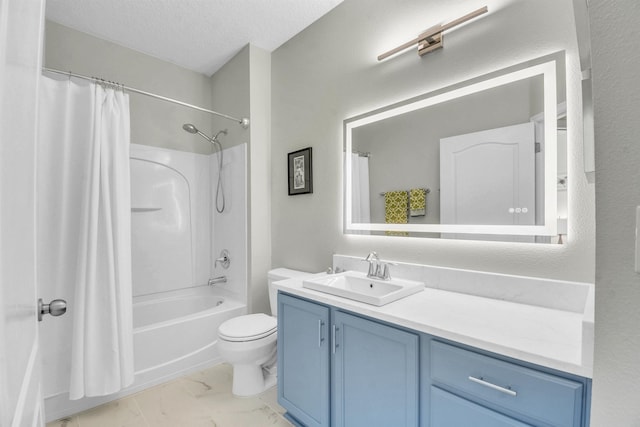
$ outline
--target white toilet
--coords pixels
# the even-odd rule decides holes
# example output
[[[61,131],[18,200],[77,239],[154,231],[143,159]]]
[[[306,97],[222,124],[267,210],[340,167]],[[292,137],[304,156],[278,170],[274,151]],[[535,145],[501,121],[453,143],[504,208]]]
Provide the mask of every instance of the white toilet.
[[[273,316],[260,313],[240,316],[223,322],[218,329],[219,347],[220,356],[228,363],[233,366],[233,378],[232,393],[237,396],[251,396],[261,393],[276,384],[277,295],[277,290],[273,288],[272,283],[279,280],[310,275],[309,273],[283,268],[278,268],[268,272],[268,285],[270,305]]]

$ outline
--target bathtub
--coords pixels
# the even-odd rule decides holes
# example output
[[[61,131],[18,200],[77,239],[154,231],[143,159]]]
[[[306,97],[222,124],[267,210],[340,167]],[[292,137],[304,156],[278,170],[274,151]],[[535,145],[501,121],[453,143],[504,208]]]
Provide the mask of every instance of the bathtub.
[[[133,326],[135,379],[132,385],[121,391],[108,396],[85,398],[73,401],[68,399],[68,392],[45,397],[45,411],[47,422],[68,416],[170,380],[214,365],[221,362],[217,346],[217,330],[220,324],[226,320],[247,313],[246,305],[231,293],[225,290],[205,285],[198,287],[135,297],[133,301]]]
[[[136,382],[155,382],[159,378],[175,377],[187,371],[193,371],[220,360],[217,348],[217,330],[220,324],[226,320],[246,313],[246,306],[221,289],[209,286],[201,286],[181,290],[136,297],[133,302],[134,360]]]

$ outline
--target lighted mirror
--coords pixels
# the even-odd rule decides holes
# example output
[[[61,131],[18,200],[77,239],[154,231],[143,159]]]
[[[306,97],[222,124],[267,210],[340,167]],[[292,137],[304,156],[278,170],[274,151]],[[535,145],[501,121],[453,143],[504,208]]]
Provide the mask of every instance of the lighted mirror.
[[[345,120],[344,125],[345,136],[344,215],[346,233],[543,242],[550,242],[558,233],[559,206],[566,208],[566,138],[564,64],[564,51],[501,70]]]

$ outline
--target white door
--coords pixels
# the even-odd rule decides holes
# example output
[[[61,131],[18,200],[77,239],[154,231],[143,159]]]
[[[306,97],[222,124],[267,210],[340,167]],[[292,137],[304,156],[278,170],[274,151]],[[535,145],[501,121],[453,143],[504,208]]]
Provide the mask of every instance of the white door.
[[[42,51],[44,0],[0,0],[0,425],[4,427],[40,426],[44,424],[38,337],[36,282],[35,198],[37,99]]]
[[[535,225],[535,138],[534,123],[526,123],[440,139],[440,174],[441,224],[520,225]],[[506,236],[493,238],[497,240],[529,240],[529,237],[510,238]],[[483,241],[492,237],[482,235]],[[443,237],[457,237],[454,235],[444,235]],[[475,238],[471,234],[464,238]]]

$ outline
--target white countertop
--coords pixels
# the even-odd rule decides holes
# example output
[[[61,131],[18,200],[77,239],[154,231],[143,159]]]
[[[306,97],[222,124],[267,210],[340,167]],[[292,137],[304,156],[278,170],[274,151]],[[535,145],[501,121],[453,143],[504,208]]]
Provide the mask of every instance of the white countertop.
[[[418,331],[524,361],[586,377],[592,378],[593,324],[592,305],[588,301],[594,297],[590,288],[584,313],[488,297],[427,287],[421,292],[380,307],[359,302],[302,287],[302,278],[276,282],[274,286],[281,291]]]

